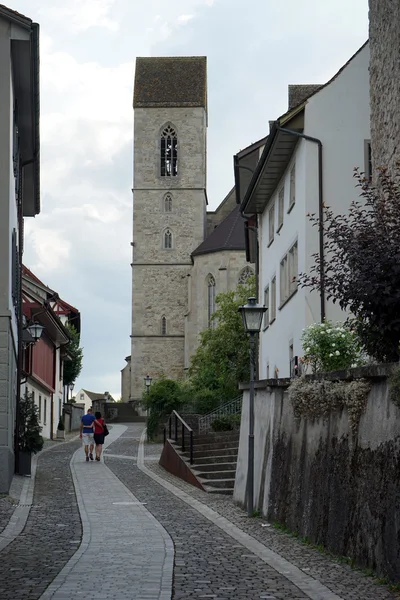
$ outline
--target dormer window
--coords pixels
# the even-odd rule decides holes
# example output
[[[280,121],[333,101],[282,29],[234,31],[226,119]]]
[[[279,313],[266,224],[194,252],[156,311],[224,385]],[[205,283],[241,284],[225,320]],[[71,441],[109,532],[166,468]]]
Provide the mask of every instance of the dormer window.
[[[178,148],[177,143],[177,135],[174,129],[169,125],[162,130],[161,139],[161,177],[173,177],[177,175],[178,156],[177,153]]]

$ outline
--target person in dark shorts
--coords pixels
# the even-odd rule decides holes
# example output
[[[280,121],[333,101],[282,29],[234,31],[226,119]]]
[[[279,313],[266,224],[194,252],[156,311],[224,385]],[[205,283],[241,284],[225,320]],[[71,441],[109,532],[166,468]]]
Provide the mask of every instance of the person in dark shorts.
[[[94,440],[96,447],[96,458],[95,456],[96,461],[100,461],[101,455],[105,437],[104,432],[104,428],[105,422],[100,412],[96,411],[95,414],[96,419],[93,424],[94,428]]]

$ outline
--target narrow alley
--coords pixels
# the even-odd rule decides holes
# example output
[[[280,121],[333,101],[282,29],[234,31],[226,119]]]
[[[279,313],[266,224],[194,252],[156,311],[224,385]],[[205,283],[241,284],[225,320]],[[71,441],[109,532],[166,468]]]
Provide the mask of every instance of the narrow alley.
[[[249,519],[230,497],[208,494],[187,484],[164,471],[158,464],[161,446],[145,443],[143,424],[113,426],[108,437],[103,462],[86,463],[79,440],[56,444],[38,455],[36,474],[31,480],[25,479],[18,505],[12,515],[9,506],[0,510],[0,600],[63,600],[74,598],[89,600],[154,600],[214,598],[218,600],[301,600],[384,600],[396,597],[394,593],[346,565],[331,559],[294,538],[277,530],[260,518]],[[26,525],[16,536],[27,515]]]

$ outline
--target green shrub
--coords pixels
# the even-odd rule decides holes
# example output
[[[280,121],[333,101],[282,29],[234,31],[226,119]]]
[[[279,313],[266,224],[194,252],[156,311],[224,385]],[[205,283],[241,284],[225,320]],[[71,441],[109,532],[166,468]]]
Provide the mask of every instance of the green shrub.
[[[400,366],[394,368],[392,373],[389,379],[389,395],[390,399],[394,404],[400,408]]]
[[[194,404],[196,413],[203,415],[213,411],[221,404],[221,400],[220,393],[216,390],[212,390],[206,388],[199,390],[194,392]]]
[[[58,425],[57,429],[64,432],[65,428],[62,416],[60,416]]]
[[[239,428],[241,420],[241,414],[235,414],[233,415],[223,415],[213,420],[211,424],[211,427],[214,432],[223,431],[231,431]]]
[[[41,429],[38,416],[38,407],[34,404],[33,394],[25,393],[24,397],[21,398],[19,404],[19,450],[25,452],[31,452],[35,454],[43,448],[44,441],[41,435]]]
[[[301,338],[304,355],[302,359],[305,364],[311,366],[313,372],[326,372],[350,368],[360,366],[363,362],[360,345],[356,334],[346,325],[339,323],[334,324],[328,321],[320,324],[314,324],[308,327],[304,330]]]

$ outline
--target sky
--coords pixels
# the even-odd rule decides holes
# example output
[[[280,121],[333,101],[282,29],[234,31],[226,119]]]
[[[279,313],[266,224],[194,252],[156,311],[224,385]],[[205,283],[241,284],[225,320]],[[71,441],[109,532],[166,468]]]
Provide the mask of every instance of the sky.
[[[368,38],[368,0],[285,0],[145,0],[9,0],[8,7],[22,13],[41,25],[41,212],[35,219],[26,219],[24,263],[46,284],[81,312],[84,357],[82,373],[75,385],[74,394],[82,387],[95,392],[109,391],[116,399],[120,397],[120,372],[130,351],[131,307],[131,279],[133,114],[132,103],[135,60],[136,56],[167,56],[206,55],[208,62],[208,197],[210,209],[215,209],[233,185],[233,154],[268,134],[268,123],[286,111],[288,84],[325,83]]]

